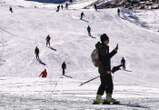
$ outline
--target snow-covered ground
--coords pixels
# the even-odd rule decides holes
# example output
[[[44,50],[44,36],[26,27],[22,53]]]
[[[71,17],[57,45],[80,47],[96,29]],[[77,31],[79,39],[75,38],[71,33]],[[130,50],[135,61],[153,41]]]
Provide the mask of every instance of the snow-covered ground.
[[[159,55],[158,51],[159,45],[159,33],[156,31],[159,18],[156,17],[153,11],[138,11],[134,13],[128,10],[124,10],[120,18],[116,13],[116,9],[107,9],[96,12],[93,9],[85,10],[78,8],[85,7],[86,2],[93,3],[94,1],[89,0],[77,1],[72,5],[70,10],[64,10],[57,13],[54,8],[45,8],[46,4],[38,3],[35,5],[42,8],[33,8],[35,2],[19,0],[11,1],[13,0],[2,0],[0,8],[0,68],[1,72],[0,77],[0,110],[64,110],[68,109],[77,110],[92,110],[96,109],[107,110],[155,110],[159,109],[159,66]],[[96,94],[97,89],[100,83],[99,78],[83,86],[79,86],[81,82],[83,82],[98,75],[97,69],[93,65],[90,58],[90,54],[94,48],[95,43],[99,41],[99,38],[102,33],[107,33],[110,38],[110,48],[113,49],[118,42],[119,46],[119,52],[112,60],[112,65],[118,65],[123,55],[127,61],[127,69],[132,70],[132,72],[118,71],[120,72],[115,73],[113,78],[115,84],[114,97],[124,103],[130,104],[130,106],[122,105],[93,105],[91,104]],[[72,76],[72,79],[64,77],[61,77],[61,65],[63,61],[66,61],[67,67],[66,74]],[[39,64],[35,59],[34,50],[37,45],[40,50],[40,58],[47,66]],[[45,46],[45,38],[49,33],[51,37],[51,46],[58,50],[56,51],[50,49]],[[49,78],[43,79],[37,77],[44,68],[47,68]],[[86,28],[89,24],[92,29],[92,35],[97,38],[90,38],[87,34]],[[82,10],[85,14],[85,21],[79,20]],[[8,10],[8,5],[12,5],[14,13],[11,14]],[[152,22],[155,22],[156,28],[151,28]],[[148,13],[153,16],[147,16],[143,13]],[[78,10],[72,10],[76,6]],[[154,12],[158,13],[158,9]],[[31,5],[25,4],[27,2]],[[19,3],[22,7],[19,7]]]

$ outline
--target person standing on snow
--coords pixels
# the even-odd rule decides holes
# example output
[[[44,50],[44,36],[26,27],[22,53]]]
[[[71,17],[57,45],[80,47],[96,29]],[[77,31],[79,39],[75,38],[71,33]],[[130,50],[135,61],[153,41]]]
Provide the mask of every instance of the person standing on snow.
[[[81,12],[80,19],[81,20],[83,20],[84,15],[85,16],[84,12]]]
[[[11,6],[10,5],[9,10],[12,14],[13,12],[13,10]]]
[[[69,0],[70,3],[73,3],[73,0]]]
[[[63,10],[63,5],[61,5],[61,9]]]
[[[88,24],[87,31],[89,36],[91,36],[91,28]]]
[[[117,12],[118,16],[120,16],[120,9],[118,7]]]
[[[97,12],[97,6],[98,5],[94,4],[94,8]]]
[[[59,12],[60,8],[60,4],[59,6],[58,4],[56,12]]]
[[[62,75],[65,75],[66,64],[67,63],[63,62],[61,68],[62,66]]]
[[[46,78],[47,76],[47,70],[45,69],[40,73],[39,77]]]
[[[46,38],[46,46],[50,47],[50,40],[51,38],[49,34]]]
[[[124,57],[122,57],[121,61],[121,65],[124,65],[122,66],[125,71],[126,69],[126,61]]]
[[[103,95],[105,91],[106,93],[106,99],[103,103],[104,104],[111,104],[109,103],[113,102],[112,93],[113,95],[113,84],[111,68],[111,58],[117,53],[118,49],[118,44],[115,49],[113,49],[110,53],[109,50],[109,38],[105,33],[100,36],[101,42],[100,44],[100,42],[96,43],[96,46],[95,44],[97,51],[98,49],[98,52],[100,63],[98,67],[98,71],[100,74],[100,79],[101,83],[97,91],[96,100],[92,103],[94,104],[98,104],[102,103],[102,99],[102,95]]]
[[[65,6],[66,9],[68,9],[68,5],[70,4],[66,3]]]
[[[39,49],[36,45],[35,51],[34,52],[37,60],[39,61],[40,60],[39,55]]]

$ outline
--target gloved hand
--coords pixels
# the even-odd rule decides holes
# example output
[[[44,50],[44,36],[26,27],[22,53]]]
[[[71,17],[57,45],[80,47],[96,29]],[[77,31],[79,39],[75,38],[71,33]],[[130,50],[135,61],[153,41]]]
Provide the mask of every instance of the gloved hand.
[[[114,50],[117,52],[118,50],[118,43]]]
[[[116,66],[112,68],[112,73],[114,73],[119,70],[121,70],[121,67],[120,69],[121,66]]]

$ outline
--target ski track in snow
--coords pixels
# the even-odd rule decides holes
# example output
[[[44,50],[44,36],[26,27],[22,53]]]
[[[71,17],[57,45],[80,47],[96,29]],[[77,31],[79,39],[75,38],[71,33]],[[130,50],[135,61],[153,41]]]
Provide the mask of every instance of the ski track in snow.
[[[71,79],[65,77],[56,79],[57,80],[47,79],[43,79],[18,78],[7,78],[5,77],[0,79],[0,89],[1,87],[0,96],[1,100],[0,101],[0,109],[3,110],[13,110],[11,109],[20,110],[39,110],[43,109],[48,110],[55,110],[53,109],[61,110],[65,109],[78,110],[84,110],[88,109],[95,110],[101,109],[100,110],[133,110],[156,110],[159,105],[158,100],[159,102],[159,89],[154,88],[150,87],[143,87],[139,85],[133,86],[135,85],[115,85],[115,97],[119,100],[124,104],[129,104],[129,106],[127,105],[92,105],[93,99],[94,101],[97,86],[94,85],[94,83],[87,85],[86,85],[79,87],[81,81],[79,81]],[[57,84],[56,88],[54,88],[56,84]]]

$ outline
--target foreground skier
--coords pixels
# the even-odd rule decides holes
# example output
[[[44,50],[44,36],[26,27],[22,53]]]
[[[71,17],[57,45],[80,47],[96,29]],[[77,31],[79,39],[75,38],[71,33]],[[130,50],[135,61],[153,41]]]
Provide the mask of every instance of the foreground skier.
[[[111,68],[111,58],[117,53],[118,49],[118,44],[116,47],[113,51],[109,53],[109,38],[106,34],[102,34],[100,37],[101,41],[101,44],[99,41],[96,45],[96,48],[98,51],[99,58],[100,62],[98,66],[98,70],[100,74],[100,77],[101,83],[98,89],[96,99],[93,103],[94,104],[98,104],[102,103],[104,104],[119,103],[119,102],[112,98],[113,90],[113,84]],[[106,99],[103,103],[102,97],[103,93],[106,92]]]

